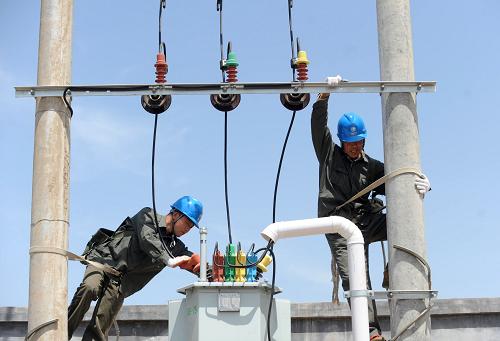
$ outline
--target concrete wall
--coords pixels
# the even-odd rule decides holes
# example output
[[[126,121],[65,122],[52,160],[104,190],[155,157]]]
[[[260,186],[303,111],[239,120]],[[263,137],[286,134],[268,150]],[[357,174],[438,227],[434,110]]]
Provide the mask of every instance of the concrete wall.
[[[463,341],[467,340],[496,341],[500,340],[500,298],[483,298],[479,299],[457,299],[435,300],[431,315],[432,319],[432,341]],[[344,303],[338,306],[323,302],[319,303],[300,303],[292,304],[291,317],[292,341],[339,341],[350,340],[350,314],[348,306]],[[118,324],[120,332],[119,341],[137,341],[141,340],[158,341],[168,341],[168,306],[164,305],[157,306],[124,306],[118,317]],[[0,341],[22,341],[27,331],[27,309],[15,307],[0,307]],[[379,314],[385,337],[389,338],[389,314],[387,302],[377,302]],[[75,334],[74,340],[80,340],[85,323],[85,320]],[[109,337],[110,341],[114,341],[116,337]],[[87,322],[90,317],[90,312],[86,317]],[[110,335],[115,335],[113,328]]]

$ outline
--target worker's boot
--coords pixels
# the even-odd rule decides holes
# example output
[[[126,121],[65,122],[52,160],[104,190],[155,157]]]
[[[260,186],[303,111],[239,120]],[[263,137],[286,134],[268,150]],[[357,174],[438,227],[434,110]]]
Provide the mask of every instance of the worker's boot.
[[[384,270],[383,274],[383,278],[382,287],[387,290],[389,289],[389,279],[388,264],[386,264]]]
[[[369,334],[370,338],[370,341],[386,341],[386,339],[382,336],[380,331],[376,328],[370,326],[370,330]]]
[[[379,334],[378,335],[374,335],[370,336],[370,341],[386,341],[386,339],[382,336]]]

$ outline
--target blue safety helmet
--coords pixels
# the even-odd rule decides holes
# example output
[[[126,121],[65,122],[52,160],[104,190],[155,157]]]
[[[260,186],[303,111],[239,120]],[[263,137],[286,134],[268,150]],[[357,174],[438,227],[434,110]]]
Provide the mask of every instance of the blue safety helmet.
[[[198,225],[201,219],[203,212],[203,207],[202,203],[198,200],[190,196],[184,196],[175,201],[171,206],[171,208],[176,210],[180,212],[190,219],[196,227],[200,227]]]
[[[346,113],[338,120],[337,135],[340,141],[345,142],[356,142],[365,139],[367,135],[367,133],[364,122],[360,116],[353,112]]]

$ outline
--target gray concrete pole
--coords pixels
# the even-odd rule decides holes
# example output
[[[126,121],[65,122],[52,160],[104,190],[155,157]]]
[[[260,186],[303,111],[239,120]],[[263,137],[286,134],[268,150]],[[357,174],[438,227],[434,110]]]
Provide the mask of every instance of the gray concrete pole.
[[[28,317],[28,333],[34,332],[29,340],[67,340],[67,258],[57,253],[57,249],[67,249],[68,240],[67,233],[69,222],[69,168],[70,146],[70,117],[68,111],[61,98],[42,98],[37,99],[36,106],[33,165],[30,258],[29,296]],[[68,85],[71,79],[72,0],[41,0],[41,17],[39,38],[38,85]]]
[[[415,251],[425,259],[426,255],[423,215],[423,201],[414,188],[415,174],[404,174],[390,180],[386,183],[387,205],[387,217],[389,252],[390,290],[428,290],[426,271],[416,258],[394,248],[395,244]],[[409,0],[377,0],[377,10],[380,66],[380,76],[382,81],[414,81],[414,73],[410,7]],[[382,101],[384,140],[384,157],[386,174],[402,167],[412,167],[420,169],[418,122],[415,94],[405,93],[383,94]],[[396,295],[390,302],[391,316],[391,333],[393,338],[417,317],[426,307],[427,300],[419,299],[397,299]],[[430,319],[427,315],[412,327],[397,340],[430,340]]]

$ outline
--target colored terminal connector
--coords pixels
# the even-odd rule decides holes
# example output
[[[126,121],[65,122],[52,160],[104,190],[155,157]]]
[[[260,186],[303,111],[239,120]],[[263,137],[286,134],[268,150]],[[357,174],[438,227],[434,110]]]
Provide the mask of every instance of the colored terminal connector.
[[[237,76],[238,70],[237,72],[237,67],[239,64],[237,61],[235,52],[230,51],[232,52],[228,52],[228,56],[226,61],[225,64],[225,71],[227,75],[226,82],[230,83],[237,82]]]
[[[227,83],[233,83],[238,81],[237,76],[238,71],[237,70],[238,63],[236,58],[236,54],[232,51],[232,47],[231,42],[228,42],[227,53],[227,59],[220,61],[220,67],[223,72],[228,76],[223,80]],[[210,98],[212,104],[218,111],[226,112],[234,110],[239,104],[241,100],[241,94],[222,94],[218,95],[212,94]]]
[[[216,243],[214,253],[212,259],[212,267],[213,281],[216,282],[224,282],[224,256],[220,251],[218,248],[218,243]]]
[[[262,272],[267,272],[267,267],[272,261],[272,257],[266,254],[264,258],[262,260],[257,266],[258,269]]]
[[[306,51],[300,50],[302,51],[298,51],[298,57],[295,62],[297,73],[297,79],[300,81],[304,81],[308,80],[308,70],[307,65],[311,62],[308,60]]]
[[[238,241],[238,247],[237,251],[236,264],[240,266],[242,266],[246,265],[246,255],[241,248],[241,245]],[[236,270],[235,275],[235,282],[245,282],[246,278],[245,276],[246,274],[246,268],[242,267],[241,267],[234,269]]]
[[[236,248],[234,244],[228,244],[226,248],[226,251],[224,267],[224,281],[227,282],[234,282],[235,280],[235,268],[228,265],[236,265]]]
[[[166,81],[166,75],[168,72],[168,65],[166,62],[166,58],[164,53],[161,52],[157,54],[157,60],[154,66],[156,70],[155,75],[156,73],[156,78],[155,82],[158,83],[165,83]]]
[[[246,256],[246,263],[247,265],[254,264],[257,262],[258,258],[254,251],[255,244],[252,244],[252,245]],[[256,280],[257,273],[256,266],[251,266],[246,269],[246,281],[249,282],[255,282]]]
[[[170,107],[172,98],[171,99],[171,95],[164,95],[160,96],[156,95],[142,95],[141,98],[141,104],[146,111],[152,114],[160,114],[166,111]],[[166,79],[165,77],[168,71],[168,66],[166,62],[165,53],[161,52],[157,54],[157,60],[155,65],[156,83],[165,83]]]

